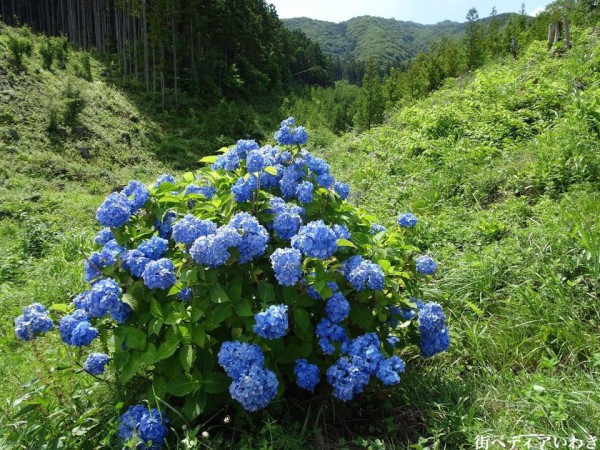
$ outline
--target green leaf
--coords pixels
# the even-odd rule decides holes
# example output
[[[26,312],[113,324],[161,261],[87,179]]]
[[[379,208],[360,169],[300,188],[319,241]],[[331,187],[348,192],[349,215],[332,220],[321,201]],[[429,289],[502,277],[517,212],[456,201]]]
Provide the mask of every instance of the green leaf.
[[[226,391],[231,383],[231,379],[224,374],[217,372],[209,372],[204,376],[203,383],[203,390],[208,393],[213,394],[217,394]]]
[[[157,350],[154,344],[150,343],[146,346],[146,350],[141,354],[141,359],[143,364],[148,365],[153,365],[156,360]]]
[[[294,309],[294,330],[297,336],[304,341],[312,340],[313,330],[310,321],[310,317],[308,313],[305,309],[299,308]]]
[[[175,376],[167,381],[167,387],[166,392],[177,397],[184,397],[198,390],[201,384],[199,379],[198,379],[189,373],[182,373]]]
[[[132,352],[127,363],[121,370],[119,373],[122,382],[125,383],[131,379],[139,370],[143,362],[142,358],[142,354],[137,352]]]
[[[152,395],[152,397],[163,398],[164,398],[166,391],[166,384],[167,386],[166,380],[162,377],[157,377],[153,382],[149,390],[149,391]]]
[[[230,286],[229,291],[229,297],[232,302],[236,302],[240,300],[241,299],[242,289],[242,284],[240,283],[235,283]]]
[[[278,173],[276,167],[272,166],[269,166],[265,168],[264,171],[271,175],[276,176],[277,176]]]
[[[261,281],[259,284],[259,297],[261,301],[265,303],[269,303],[273,301],[276,297],[274,287],[269,283],[265,281]]]
[[[351,306],[351,309],[349,315],[349,319],[354,323],[360,327],[366,330],[370,329],[370,327],[373,321],[373,315],[370,309],[365,305],[360,303],[356,303]]]
[[[185,371],[189,372],[193,363],[195,351],[191,345],[184,345],[179,352],[179,359],[182,366]]]
[[[122,301],[127,304],[131,307],[133,311],[137,311],[138,309],[139,303],[138,299],[129,293],[125,293],[122,297]]]
[[[149,336],[153,334],[158,336],[162,327],[164,323],[162,320],[158,319],[152,319],[149,323],[148,328],[149,332]]]
[[[146,335],[143,331],[131,326],[127,326],[129,327],[125,327],[125,343],[128,348],[140,350],[142,351],[145,350],[146,344]]]
[[[150,312],[152,316],[158,319],[164,320],[164,317],[162,309],[160,304],[156,299],[152,298],[150,304]]]
[[[187,183],[190,183],[194,181],[194,174],[191,172],[186,172],[182,177],[183,181]]]
[[[192,342],[196,345],[201,348],[204,348],[206,340],[206,333],[204,329],[201,325],[194,325],[192,329]]]
[[[207,394],[203,391],[199,391],[190,396],[186,397],[186,400],[182,412],[186,419],[191,422],[201,415],[205,408],[207,403]]]
[[[252,309],[249,300],[245,299],[233,303],[233,308],[236,314],[241,317],[249,317],[253,315]]]
[[[211,164],[215,162],[218,157],[217,155],[210,155],[212,156],[207,156],[200,159],[199,162],[202,163],[206,163]]]
[[[231,301],[230,300],[227,294],[223,288],[220,284],[216,284],[211,290],[210,294],[210,298],[213,303],[217,303],[218,304],[223,303]]]
[[[212,321],[214,324],[218,324],[228,319],[232,314],[232,308],[230,303],[222,303],[215,306],[212,312]]]
[[[157,353],[156,359],[157,361],[168,358],[174,354],[176,350],[180,343],[180,340],[176,333],[171,330],[168,331],[166,339],[159,347]]]
[[[68,304],[60,303],[58,304],[54,304],[49,307],[50,310],[64,313],[68,313],[70,309],[70,307]]]
[[[337,245],[340,247],[349,247],[356,248],[356,247],[351,241],[344,239],[338,239],[337,241]]]

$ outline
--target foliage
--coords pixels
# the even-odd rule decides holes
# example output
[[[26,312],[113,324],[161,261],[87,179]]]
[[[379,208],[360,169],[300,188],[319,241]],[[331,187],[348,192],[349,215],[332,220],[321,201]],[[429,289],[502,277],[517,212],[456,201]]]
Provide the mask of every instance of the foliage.
[[[437,266],[428,255],[414,259],[417,249],[408,244],[411,234],[394,231],[372,232],[374,218],[342,201],[348,196],[346,185],[334,181],[325,162],[299,147],[306,141],[305,131],[289,118],[275,136],[283,148],[259,147],[254,141],[240,141],[222,156],[203,158],[214,165],[185,175],[179,183],[170,175],[161,176],[149,190],[140,182],[132,182],[120,193],[111,193],[97,210],[96,218],[107,228],[97,235],[97,251],[86,258],[85,277],[91,288],[74,298],[72,305],[54,304],[50,310],[65,312],[58,323],[62,341],[74,347],[86,347],[99,336],[112,361],[115,377],[121,383],[150,381],[142,400],[163,402],[180,411],[172,420],[175,426],[192,422],[229,402],[222,394],[226,390],[249,411],[257,411],[296,385],[312,392],[325,373],[335,396],[346,402],[362,392],[372,375],[386,385],[397,384],[406,365],[398,356],[393,356],[395,344],[420,344],[423,356],[431,356],[447,348],[448,336],[440,305],[418,302],[420,275],[433,275]],[[48,331],[46,315],[41,329],[27,308],[18,321],[19,333],[30,340],[35,333]],[[100,376],[109,357],[93,353],[83,365],[90,374]],[[400,229],[415,227],[415,216],[399,219]],[[140,427],[139,436],[157,446],[164,434],[144,436]],[[120,421],[144,420],[132,408]],[[129,428],[120,436],[129,439],[132,433]],[[294,215],[299,219],[287,233]],[[287,203],[280,196],[298,201]]]
[[[383,91],[375,60],[369,60],[362,85],[361,95],[359,104],[357,121],[360,128],[368,130],[373,126],[377,125],[383,122],[383,117],[385,104],[384,102]]]

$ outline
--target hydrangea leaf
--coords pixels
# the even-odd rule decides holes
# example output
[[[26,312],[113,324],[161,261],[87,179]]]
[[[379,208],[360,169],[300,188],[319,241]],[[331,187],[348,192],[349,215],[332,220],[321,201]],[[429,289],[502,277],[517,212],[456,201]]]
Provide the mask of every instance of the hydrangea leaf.
[[[231,381],[227,376],[218,372],[211,371],[204,375],[203,382],[203,390],[208,393],[213,394],[217,394],[226,391]]]
[[[189,372],[193,363],[195,351],[191,345],[184,345],[179,351],[179,360],[183,369],[187,372]]]
[[[237,302],[233,302],[233,307],[236,314],[241,317],[249,317],[253,315],[253,314],[250,302],[246,299],[243,299]]]
[[[128,348],[135,349],[143,351],[146,347],[146,335],[143,331],[132,326],[125,327],[125,344]]]
[[[182,373],[175,376],[167,381],[167,393],[168,393],[177,397],[184,397],[198,390],[201,385],[201,381],[193,375],[189,373]]]

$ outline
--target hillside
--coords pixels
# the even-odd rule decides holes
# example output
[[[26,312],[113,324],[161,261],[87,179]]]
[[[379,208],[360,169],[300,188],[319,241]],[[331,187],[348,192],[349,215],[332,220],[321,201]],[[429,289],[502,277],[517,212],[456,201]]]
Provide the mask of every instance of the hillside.
[[[383,389],[376,405],[367,391],[355,407],[319,397],[320,406],[290,413],[284,401],[272,410],[230,425],[230,410],[215,424],[191,431],[211,431],[203,445],[208,448],[403,448],[408,440],[417,448],[473,448],[477,435],[506,437],[529,433],[584,438],[600,435],[597,418],[600,407],[600,306],[600,228],[598,224],[600,197],[600,35],[574,28],[572,51],[550,58],[544,42],[535,42],[519,60],[500,59],[467,76],[447,81],[442,90],[389,114],[385,125],[363,134],[347,133],[326,147],[313,147],[331,163],[335,177],[352,185],[350,201],[376,214],[384,225],[392,227],[399,211],[413,211],[418,217],[419,247],[439,260],[439,271],[425,299],[440,301],[447,310],[451,341],[450,352],[422,362],[414,361],[402,376],[401,389]],[[106,193],[134,178],[149,183],[158,175],[196,167],[199,157],[231,143],[245,120],[253,125],[244,138],[266,136],[272,118],[242,114],[227,102],[207,111],[180,96],[180,114],[150,108],[143,97],[121,88],[108,77],[110,63],[71,48],[65,66],[45,68],[40,52],[47,39],[0,24],[0,349],[0,448],[108,448],[116,423],[115,404],[106,385],[55,362],[69,359],[56,333],[30,344],[14,339],[14,318],[32,301],[48,305],[66,300],[85,289],[82,254],[88,254],[97,226],[93,213]],[[9,40],[21,36],[34,46],[20,65],[10,59]],[[180,436],[181,448],[194,448],[190,436]],[[310,128],[311,144],[321,139]]]
[[[446,21],[431,25],[424,25],[412,22],[368,16],[361,16],[340,23],[336,23],[312,19],[306,17],[287,19],[282,19],[286,27],[304,32],[310,39],[318,43],[323,51],[327,54],[345,61],[367,62],[369,58],[374,57],[383,65],[398,65],[411,59],[419,52],[426,50],[428,43],[435,39],[439,39],[443,37],[458,38],[464,34],[466,27],[465,23]],[[514,14],[500,14],[496,17],[504,26]],[[481,19],[481,23],[485,25],[489,22],[489,18]]]
[[[469,447],[477,435],[511,436],[534,432],[554,436],[598,434],[600,343],[597,331],[600,323],[600,228],[597,217],[600,212],[600,56],[600,35],[576,30],[577,45],[566,57],[550,58],[543,42],[534,42],[521,60],[507,59],[484,67],[474,75],[448,81],[442,90],[395,113],[379,129],[359,135],[348,134],[321,154],[332,163],[336,175],[352,184],[352,201],[371,210],[389,226],[393,226],[397,211],[412,211],[420,218],[424,244],[441,264],[440,278],[427,296],[451,307],[452,350],[443,364],[427,368],[440,376],[440,386],[419,399],[419,408],[427,414],[430,436],[437,436],[451,448]],[[408,398],[420,397],[410,387]]]

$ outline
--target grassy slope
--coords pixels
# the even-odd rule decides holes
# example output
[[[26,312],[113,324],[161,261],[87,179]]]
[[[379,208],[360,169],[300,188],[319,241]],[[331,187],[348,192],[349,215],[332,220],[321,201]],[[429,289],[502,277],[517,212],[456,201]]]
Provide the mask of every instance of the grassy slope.
[[[24,350],[22,344],[14,340],[13,322],[22,307],[34,301],[47,305],[70,298],[84,287],[82,276],[81,253],[87,249],[96,226],[94,219],[95,208],[111,189],[131,179],[149,181],[159,173],[168,170],[149,150],[160,131],[159,126],[150,120],[118,90],[100,78],[101,65],[93,60],[93,81],[87,81],[75,75],[81,54],[73,51],[66,69],[42,70],[38,49],[42,39],[34,38],[35,46],[32,56],[25,58],[24,67],[18,69],[8,60],[7,37],[15,31],[4,27],[0,33],[0,195],[0,371],[3,375],[0,379],[0,416],[11,411],[10,402],[24,394],[23,384],[44,371],[43,365],[33,352]],[[67,123],[61,119],[57,131],[48,132],[51,111],[56,110],[61,115],[66,106],[68,85],[72,92],[79,91],[84,106],[76,118]],[[61,361],[51,341],[39,340],[39,350],[50,360]],[[73,378],[55,380],[60,390],[73,383]],[[10,422],[4,416],[0,422],[0,436],[6,435],[2,428]],[[84,147],[91,156],[86,160],[80,155]]]
[[[359,136],[347,135],[323,154],[332,164],[336,176],[352,183],[353,201],[377,214],[390,227],[398,211],[414,211],[420,218],[421,244],[441,262],[438,278],[428,296],[443,303],[450,312],[452,351],[435,362],[443,384],[412,396],[425,414],[429,434],[450,448],[473,445],[477,434],[515,435],[522,433],[543,433],[551,435],[599,435],[598,416],[600,409],[600,310],[598,294],[600,283],[600,144],[600,42],[597,36],[577,32],[578,44],[566,58],[549,58],[543,43],[534,43],[523,59],[487,66],[474,76],[449,82],[445,89],[391,116],[385,126]],[[409,374],[405,386],[414,381]]]
[[[597,41],[577,47],[567,59],[549,59],[541,47],[518,62],[508,61],[485,69],[473,79],[462,80],[390,118],[386,126],[361,136],[347,135],[325,153],[332,163],[337,177],[352,182],[355,202],[366,206],[391,225],[398,210],[411,209],[420,215],[422,242],[441,262],[440,275],[429,296],[449,307],[453,342],[452,351],[407,373],[398,399],[390,399],[409,415],[423,415],[428,428],[424,433],[448,448],[472,447],[476,433],[514,434],[521,432],[560,434],[600,434],[595,420],[600,404],[597,288],[600,268],[600,232],[597,227],[599,159],[596,128],[599,62]],[[100,78],[101,65],[95,62],[93,83],[75,76],[79,54],[73,52],[67,70],[44,71],[36,52],[25,61],[25,70],[15,70],[5,56],[6,36],[0,35],[0,306],[0,384],[0,415],[18,410],[7,404],[32,389],[21,387],[35,375],[58,392],[70,393],[74,378],[68,374],[48,376],[38,355],[13,339],[12,321],[22,306],[34,301],[50,304],[70,297],[83,288],[80,252],[85,251],[94,228],[94,208],[111,188],[133,178],[147,181],[169,168],[167,148],[153,153],[163,131],[128,98]],[[50,110],[61,110],[68,84],[77,86],[86,104],[74,123],[61,125],[56,133],[47,132]],[[247,439],[254,446],[274,445],[273,429],[289,448],[306,446],[299,428],[275,428],[271,424]],[[396,412],[388,418],[386,441],[394,442],[415,421],[397,422]],[[64,358],[52,338],[38,341],[38,353],[54,363]],[[183,164],[180,151],[171,160],[176,168]],[[83,160],[79,148],[88,147],[92,158]],[[4,427],[18,419],[0,420],[0,437]],[[381,427],[374,426],[370,433],[383,438]],[[47,419],[55,424],[63,416]]]

